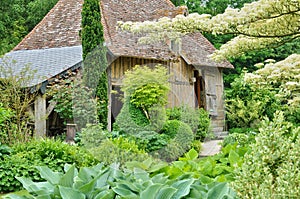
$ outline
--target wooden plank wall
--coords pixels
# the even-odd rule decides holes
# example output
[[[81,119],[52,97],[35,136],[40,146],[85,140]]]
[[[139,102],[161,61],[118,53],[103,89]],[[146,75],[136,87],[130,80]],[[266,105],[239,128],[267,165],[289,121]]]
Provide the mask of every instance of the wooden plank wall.
[[[121,83],[122,78],[123,78],[126,71],[131,70],[134,66],[139,65],[143,65],[154,66],[157,64],[168,65],[168,63],[167,61],[163,61],[152,59],[144,59],[132,57],[120,57],[114,61],[111,65],[111,71],[112,85],[120,85]]]
[[[169,103],[168,103],[167,107],[171,107],[178,106],[185,104],[195,108],[195,97],[194,88],[193,84],[190,84],[190,80],[193,76],[193,67],[186,64],[186,62],[181,59],[177,62],[162,61],[153,59],[143,59],[131,57],[120,57],[111,64],[111,75],[112,85],[121,85],[122,79],[126,71],[131,70],[134,66],[139,65],[144,65],[153,66],[157,64],[161,64],[167,66],[169,71],[169,75],[171,73],[170,84],[171,89],[168,98]]]
[[[193,76],[193,67],[189,65],[187,65],[185,61],[181,59],[180,60],[179,62],[171,62],[169,68],[171,76],[170,80],[171,86],[171,90],[169,94],[168,99],[169,103],[168,103],[167,107],[172,107],[184,105],[187,105],[191,107],[195,107],[195,99],[194,84],[190,81]]]

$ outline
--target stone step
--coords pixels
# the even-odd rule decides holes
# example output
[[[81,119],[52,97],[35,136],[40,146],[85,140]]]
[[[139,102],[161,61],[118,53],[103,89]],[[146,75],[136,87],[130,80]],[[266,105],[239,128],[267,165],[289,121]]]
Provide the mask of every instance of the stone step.
[[[216,139],[223,139],[228,135],[228,131],[217,131],[219,132],[214,132],[215,138]]]

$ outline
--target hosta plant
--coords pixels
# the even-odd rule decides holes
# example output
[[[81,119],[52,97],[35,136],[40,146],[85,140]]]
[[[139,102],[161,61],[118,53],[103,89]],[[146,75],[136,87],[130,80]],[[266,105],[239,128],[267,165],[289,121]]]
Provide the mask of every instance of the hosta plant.
[[[41,182],[34,182],[23,177],[18,177],[18,179],[23,185],[30,195],[24,196],[18,196],[14,194],[7,195],[3,198],[10,199],[34,199],[38,198],[87,199],[94,199],[107,198],[111,199],[118,198],[142,199],[146,198],[153,199],[163,199],[198,198],[211,198],[218,199],[235,197],[235,192],[225,183],[217,183],[215,182],[204,186],[199,180],[186,175],[179,176],[177,179],[170,179],[162,173],[151,176],[144,170],[137,168],[126,171],[120,171],[116,164],[109,167],[104,167],[100,164],[89,168],[86,167],[82,168],[78,171],[74,165],[65,165],[65,173],[54,172],[47,167],[37,167],[41,174],[41,176],[47,181]]]

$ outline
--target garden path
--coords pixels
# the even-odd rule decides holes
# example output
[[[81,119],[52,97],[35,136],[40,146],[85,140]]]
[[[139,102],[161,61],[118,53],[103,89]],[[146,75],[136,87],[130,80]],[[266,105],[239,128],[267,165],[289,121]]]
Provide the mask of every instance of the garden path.
[[[202,143],[202,149],[199,155],[201,156],[199,157],[202,157],[211,156],[216,154],[220,152],[221,148],[221,142],[224,140],[208,140],[210,141],[206,141]]]

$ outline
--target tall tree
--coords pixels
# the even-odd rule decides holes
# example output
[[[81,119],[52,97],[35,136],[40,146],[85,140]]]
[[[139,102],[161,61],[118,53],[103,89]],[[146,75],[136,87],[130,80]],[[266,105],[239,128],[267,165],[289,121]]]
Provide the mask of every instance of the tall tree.
[[[99,121],[106,126],[107,122],[107,106],[108,102],[107,93],[107,82],[106,65],[107,67],[106,58],[106,53],[105,49],[103,45],[104,41],[103,32],[103,28],[101,22],[101,14],[99,0],[84,0],[82,12],[82,28],[81,35],[83,52],[84,66],[84,74],[83,78],[84,82],[88,87],[92,89],[96,88],[96,95],[98,99],[98,113]]]

